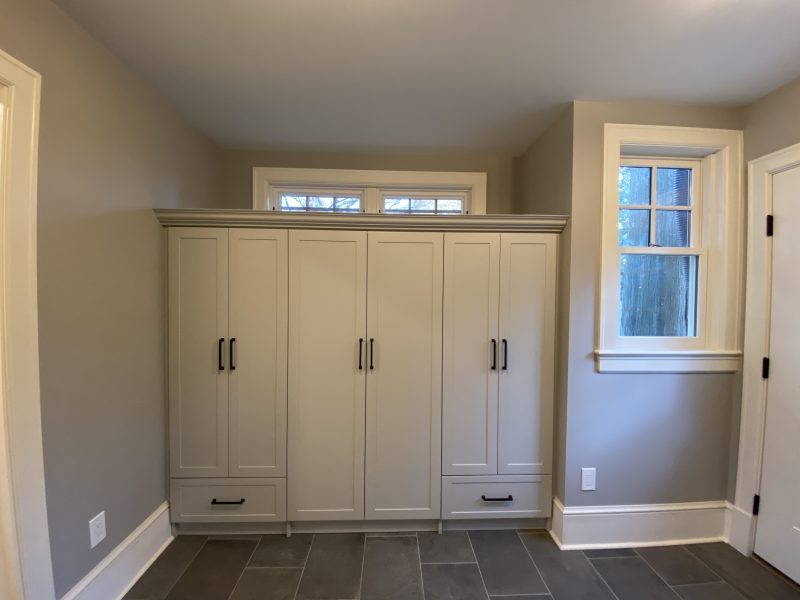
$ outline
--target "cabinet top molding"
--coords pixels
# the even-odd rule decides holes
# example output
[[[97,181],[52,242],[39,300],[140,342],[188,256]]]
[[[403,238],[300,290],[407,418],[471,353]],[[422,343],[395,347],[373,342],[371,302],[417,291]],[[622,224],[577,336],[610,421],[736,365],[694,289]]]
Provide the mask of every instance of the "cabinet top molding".
[[[417,215],[409,216],[359,213],[354,214],[310,213],[295,213],[270,211],[206,209],[154,209],[155,216],[164,227],[236,227],[259,228],[312,229],[406,231],[452,231],[547,232],[560,233],[566,225],[568,217],[560,215]]]

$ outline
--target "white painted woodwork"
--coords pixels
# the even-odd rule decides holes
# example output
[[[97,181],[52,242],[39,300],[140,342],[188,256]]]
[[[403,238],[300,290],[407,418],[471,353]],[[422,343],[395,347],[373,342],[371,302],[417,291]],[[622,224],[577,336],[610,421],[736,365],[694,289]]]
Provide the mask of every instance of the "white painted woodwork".
[[[374,339],[374,353],[370,355],[367,382],[366,433],[366,519],[404,519],[439,518],[440,512],[441,458],[442,301],[443,263],[443,233],[369,232],[368,338]]]
[[[227,365],[228,311],[228,230],[205,228],[171,228],[168,235],[169,371],[171,470],[172,477],[225,477],[228,473],[228,371],[218,369],[218,339],[225,339],[223,361]]]
[[[170,492],[171,518],[172,522],[269,522],[286,520],[286,478],[228,478],[210,479],[172,479]],[[216,505],[211,503],[215,499],[220,502],[238,502],[243,499],[245,503]]]
[[[499,334],[498,330],[499,296],[500,233],[446,233],[445,237],[444,262],[442,443],[443,475],[481,475],[497,473],[498,413]]]
[[[770,373],[767,385],[766,421],[760,494],[761,498],[755,541],[755,552],[795,581],[800,582],[800,478],[798,474],[800,407],[800,374],[796,368],[797,342],[800,337],[800,281],[797,276],[797,258],[800,254],[800,166],[773,175],[772,207],[775,220],[775,234],[772,240],[772,278],[769,344]]]
[[[521,476],[495,476],[446,476],[442,478],[442,519],[527,518],[545,518],[551,515],[551,475]],[[507,498],[511,496],[511,501],[493,501],[492,498]]]
[[[284,477],[286,472],[287,386],[288,302],[288,232],[284,230],[232,229],[229,234],[229,337],[235,340],[233,354],[228,357],[229,393],[229,477]]]
[[[548,474],[552,472],[552,437],[553,425],[555,300],[557,236],[545,234],[502,234],[501,239],[500,266],[500,310],[499,314],[500,354],[498,429],[498,474]],[[504,359],[504,339],[507,343],[507,365]]]
[[[364,518],[364,436],[365,370],[358,370],[359,338],[366,339],[367,233],[361,232],[344,232],[299,230],[289,232],[290,281],[289,289],[288,520],[359,520]]]

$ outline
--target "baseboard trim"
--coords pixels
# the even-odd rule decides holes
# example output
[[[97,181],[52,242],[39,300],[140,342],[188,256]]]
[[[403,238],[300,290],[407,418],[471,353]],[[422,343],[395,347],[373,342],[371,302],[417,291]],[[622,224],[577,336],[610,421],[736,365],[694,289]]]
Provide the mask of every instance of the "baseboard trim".
[[[728,541],[727,528],[731,519],[728,501],[718,501],[666,504],[565,507],[559,498],[554,498],[552,523],[550,533],[556,544],[564,550],[654,546]]]
[[[60,600],[98,600],[121,599],[146,570],[173,540],[172,532],[169,520],[169,504],[164,502]]]
[[[745,510],[733,504],[728,503],[728,509],[726,517],[726,524],[725,535],[731,545],[740,552],[745,555],[751,555],[753,551],[755,540],[755,529],[757,517]]]

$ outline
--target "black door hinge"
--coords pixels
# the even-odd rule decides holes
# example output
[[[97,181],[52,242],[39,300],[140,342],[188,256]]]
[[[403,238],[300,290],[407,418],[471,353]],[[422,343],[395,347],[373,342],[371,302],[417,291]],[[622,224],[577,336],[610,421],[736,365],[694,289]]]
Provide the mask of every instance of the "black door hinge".
[[[764,379],[768,379],[769,377],[770,365],[770,360],[767,356],[762,359],[762,378]]]
[[[753,499],[753,504],[752,513],[755,517],[759,514],[760,500],[760,495],[756,494]]]
[[[767,215],[766,220],[767,218],[766,227],[766,235],[769,237],[773,236],[774,232],[774,219],[773,215]]]

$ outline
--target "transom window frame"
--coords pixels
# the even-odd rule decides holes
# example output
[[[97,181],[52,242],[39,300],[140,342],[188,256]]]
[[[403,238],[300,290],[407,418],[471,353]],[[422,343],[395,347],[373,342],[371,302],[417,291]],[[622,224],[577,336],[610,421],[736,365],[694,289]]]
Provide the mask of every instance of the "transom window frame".
[[[732,372],[739,370],[741,354],[741,303],[743,252],[742,132],[734,130],[615,124],[605,124],[601,273],[597,306],[595,361],[596,370],[601,373]],[[620,165],[639,161],[678,165],[685,161],[699,162],[698,176],[694,178],[696,206],[689,248],[619,247],[618,242],[619,194],[618,181]],[[624,253],[698,255],[698,275],[696,335],[692,337],[629,337],[620,335],[620,256]]]
[[[388,195],[410,197],[419,196],[447,198],[452,197],[463,198],[463,214],[486,214],[486,173],[480,172],[400,171],[253,167],[253,210],[280,211],[279,201],[280,195],[292,191],[301,194],[321,190],[331,193],[353,195],[358,193],[362,199],[361,213],[382,213],[383,199]],[[319,214],[320,211],[309,211],[305,214]],[[326,213],[351,215],[355,213]],[[301,215],[304,211],[291,211]],[[404,213],[393,213],[392,216],[400,215]]]

